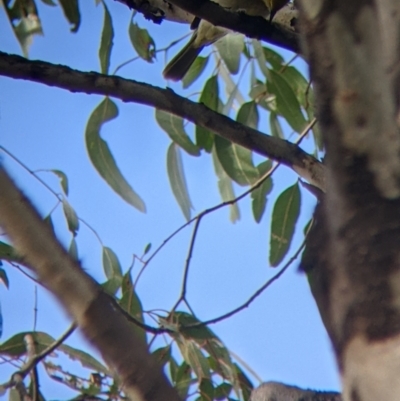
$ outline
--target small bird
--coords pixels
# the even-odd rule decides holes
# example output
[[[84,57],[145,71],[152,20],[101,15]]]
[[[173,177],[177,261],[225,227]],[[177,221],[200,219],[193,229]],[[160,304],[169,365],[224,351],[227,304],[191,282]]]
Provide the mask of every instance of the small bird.
[[[200,20],[197,27],[189,41],[173,59],[168,63],[163,72],[163,76],[167,79],[175,81],[181,80],[204,47],[213,43],[230,32],[228,29],[216,26],[204,20]],[[270,23],[277,12],[290,0],[213,0],[221,6],[232,11],[241,11],[251,16],[260,16],[266,18],[269,16]]]

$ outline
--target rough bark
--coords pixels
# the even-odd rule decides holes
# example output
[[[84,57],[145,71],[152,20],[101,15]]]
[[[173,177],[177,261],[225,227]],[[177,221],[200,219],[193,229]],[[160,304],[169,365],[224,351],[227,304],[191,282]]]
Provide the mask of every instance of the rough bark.
[[[317,269],[314,292],[335,348],[339,367],[343,378],[343,399],[357,401],[400,400],[400,360],[397,355],[400,344],[400,167],[399,92],[400,4],[397,0],[374,1],[370,0],[355,1],[341,0],[312,1],[302,0],[300,4],[307,56],[316,92],[319,120],[326,144],[327,192],[319,207],[321,215],[311,239],[315,241],[305,258],[306,268]]]
[[[160,0],[117,0],[121,3],[142,13],[148,19],[158,24],[166,20],[175,22],[192,23],[194,16],[198,16],[216,25],[221,26],[242,33],[246,36],[259,39],[282,47],[295,52],[299,52],[299,35],[296,30],[297,10],[292,6],[288,6],[281,10],[274,19],[274,24],[270,24],[264,19],[260,17],[252,17],[239,13],[233,13],[226,10],[214,3],[208,0],[192,0],[189,2],[185,0],[174,0],[170,1]]]
[[[98,94],[114,97],[127,102],[133,102],[151,106],[169,112],[210,130],[222,137],[281,163],[291,168],[298,174],[315,186],[324,191],[325,185],[324,166],[312,156],[306,153],[299,147],[287,141],[274,137],[269,136],[239,123],[208,108],[204,105],[191,101],[176,94],[171,89],[163,89],[147,84],[114,76],[104,75],[92,72],[87,73],[71,69],[65,66],[56,65],[40,61],[30,61],[24,58],[0,52],[0,75],[6,76],[16,79],[24,79],[68,90],[72,92]]]

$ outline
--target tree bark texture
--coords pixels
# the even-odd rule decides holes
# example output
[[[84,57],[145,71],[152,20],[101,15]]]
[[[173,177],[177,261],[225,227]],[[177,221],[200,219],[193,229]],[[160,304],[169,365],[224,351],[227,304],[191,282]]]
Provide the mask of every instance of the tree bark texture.
[[[343,380],[343,398],[347,401],[400,400],[400,245],[400,152],[399,111],[400,4],[397,0],[372,1],[328,0],[324,1],[302,0],[300,13],[305,45],[304,51],[310,64],[311,77],[315,86],[318,108],[318,116],[326,145],[327,193],[319,206],[316,224],[309,238],[309,248],[303,260],[306,269],[313,271],[311,283],[325,323],[333,342]]]

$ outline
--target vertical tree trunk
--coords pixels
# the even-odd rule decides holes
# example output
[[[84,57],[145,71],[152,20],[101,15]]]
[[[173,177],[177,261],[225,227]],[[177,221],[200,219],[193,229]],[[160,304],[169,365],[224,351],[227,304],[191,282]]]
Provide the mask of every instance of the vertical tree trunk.
[[[313,267],[313,291],[334,346],[343,380],[343,396],[345,400],[360,401],[387,401],[400,399],[400,139],[399,127],[400,27],[400,1],[330,0],[321,1],[301,0],[301,24],[304,37],[305,52],[310,63],[311,77],[316,89],[319,119],[326,143],[327,184],[328,192],[319,206],[316,225],[309,239],[309,248],[304,260],[305,268]]]

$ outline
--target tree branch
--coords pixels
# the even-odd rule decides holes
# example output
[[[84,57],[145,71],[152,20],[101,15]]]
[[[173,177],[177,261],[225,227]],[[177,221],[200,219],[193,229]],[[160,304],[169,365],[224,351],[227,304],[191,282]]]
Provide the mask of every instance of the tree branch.
[[[36,273],[43,284],[53,293],[79,326],[88,340],[100,351],[105,361],[120,378],[125,394],[131,399],[138,399],[146,401],[180,401],[177,393],[171,386],[157,363],[149,354],[145,343],[138,337],[133,326],[110,301],[110,297],[104,293],[99,285],[88,275],[81,268],[67,253],[55,238],[49,226],[43,221],[27,199],[21,194],[2,167],[0,173],[0,225],[13,243],[18,253]]]
[[[170,3],[201,18],[206,20],[215,25],[230,29],[243,34],[251,38],[259,39],[288,50],[298,53],[300,52],[299,39],[299,34],[294,31],[293,27],[294,23],[291,18],[281,20],[286,22],[286,26],[275,23],[272,24],[263,17],[258,17],[250,16],[244,13],[231,12],[212,1],[206,0],[169,0]]]
[[[208,108],[204,105],[196,103],[178,95],[170,89],[164,89],[147,84],[114,76],[110,76],[92,72],[82,72],[63,66],[40,61],[31,61],[21,57],[0,52],[0,75],[6,76],[16,79],[24,79],[76,92],[109,96],[120,99],[125,102],[133,102],[150,106],[171,113],[212,131],[216,134],[228,140],[281,163],[291,168],[302,177],[325,192],[325,168],[319,161],[294,144],[284,140],[266,135],[256,130],[241,124]]]
[[[212,1],[206,0],[169,0],[168,2],[164,0],[117,0],[121,3],[143,14],[145,18],[159,24],[165,19],[176,22],[191,23],[195,15],[210,22],[215,25],[221,26],[243,34],[252,38],[256,38],[294,52],[300,53],[299,38],[299,34],[295,28],[298,14],[293,5],[289,5],[280,11],[274,19],[274,23],[270,24],[268,21],[261,17],[252,17],[242,13],[231,12]]]

